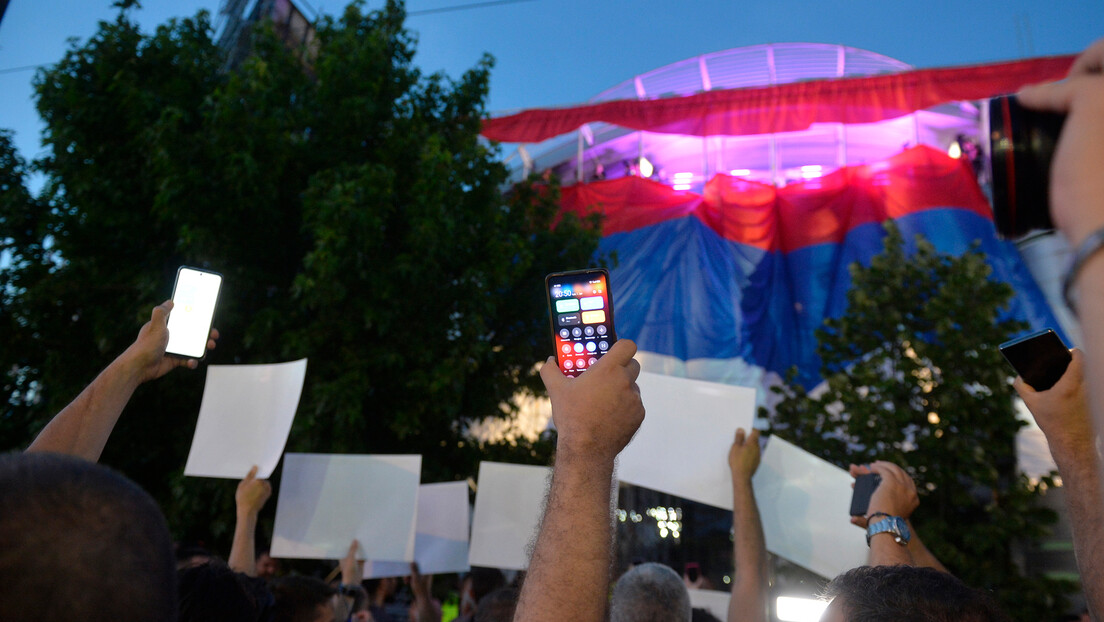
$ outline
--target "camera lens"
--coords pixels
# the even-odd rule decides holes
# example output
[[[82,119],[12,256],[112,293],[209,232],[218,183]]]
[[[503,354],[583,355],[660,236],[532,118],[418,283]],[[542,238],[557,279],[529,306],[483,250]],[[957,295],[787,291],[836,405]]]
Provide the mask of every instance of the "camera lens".
[[[1054,151],[1065,117],[1061,114],[1029,110],[1022,107],[1015,96],[1003,96],[988,100],[988,108],[994,219],[997,231],[1004,238],[1016,238],[1036,229],[1053,229],[1049,208],[1049,170]]]

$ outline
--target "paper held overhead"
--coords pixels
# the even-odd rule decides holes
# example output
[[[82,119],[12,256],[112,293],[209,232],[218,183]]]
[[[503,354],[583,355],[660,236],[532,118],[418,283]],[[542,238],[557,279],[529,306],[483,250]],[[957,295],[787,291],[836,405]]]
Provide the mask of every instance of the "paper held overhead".
[[[478,475],[478,488],[473,517],[469,561],[472,566],[479,566],[518,570],[527,569],[529,562],[529,544],[536,537],[551,470],[547,467],[488,462],[481,462]]]
[[[731,477],[727,461],[727,456],[737,428],[751,429],[755,410],[755,389],[643,372],[637,380],[646,412],[645,420],[632,440],[618,458],[617,476],[622,481],[672,494],[725,509],[732,508]]]
[[[184,473],[190,476],[242,479],[255,464],[259,467],[257,477],[264,480],[272,474],[284,450],[301,395],[307,366],[307,358],[285,363],[257,365],[209,366],[196,428]]]
[[[321,559],[340,559],[345,556],[352,540],[357,539],[360,544],[359,558],[412,561],[414,556],[415,527],[421,455],[345,455],[288,453],[285,457],[276,513],[271,552],[274,557]]]
[[[468,556],[469,520],[470,509],[467,481],[454,482],[423,484],[418,488],[417,514],[414,559],[422,574],[439,574],[469,571]],[[363,574],[364,578],[373,578],[410,575],[410,566],[409,562],[389,561],[373,559],[366,563]]]

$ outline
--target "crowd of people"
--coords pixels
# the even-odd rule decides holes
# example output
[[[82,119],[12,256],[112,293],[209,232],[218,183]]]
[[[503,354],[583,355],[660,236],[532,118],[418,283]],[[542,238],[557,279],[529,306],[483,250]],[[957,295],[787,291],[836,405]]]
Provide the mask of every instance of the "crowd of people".
[[[276,577],[278,561],[254,549],[258,514],[271,495],[271,487],[252,470],[237,486],[237,518],[231,552],[225,563],[204,551],[175,551],[163,514],[148,494],[124,476],[95,464],[135,387],[195,361],[165,356],[170,302],[156,307],[134,343],[44,428],[26,452],[0,456],[0,619],[14,621],[36,619],[126,621],[166,620],[391,621],[386,604],[394,579],[363,580],[354,540],[333,581],[295,575]],[[685,579],[663,564],[638,563],[610,586],[613,536],[612,505],[615,460],[646,416],[636,381],[640,370],[632,341],[622,339],[580,377],[564,377],[552,358],[541,370],[558,432],[556,456],[542,520],[524,582],[508,586],[499,571],[475,569],[463,579],[460,620],[689,621],[693,615]],[[1104,417],[1104,323],[1104,261],[1104,176],[1096,170],[1104,160],[1104,39],[1088,48],[1075,62],[1066,80],[1024,88],[1019,95],[1024,106],[1068,114],[1053,162],[1050,213],[1075,250],[1075,261],[1067,282],[1082,322],[1084,350],[1075,350],[1067,371],[1053,388],[1038,392],[1018,378],[1014,385],[1044,433],[1062,478],[1083,590],[1093,617],[1104,613],[1104,497],[1099,436]],[[958,580],[927,550],[910,518],[920,501],[914,482],[899,465],[880,461],[851,467],[852,476],[873,472],[881,476],[866,513],[851,522],[867,531],[868,564],[837,575],[826,587],[826,621],[921,620],[1007,620],[989,595]],[[760,459],[758,432],[737,430],[728,458],[733,486],[733,582],[728,621],[768,621],[767,553],[751,481]],[[407,581],[413,597],[404,617],[421,622],[442,620],[441,604],[432,598],[430,580],[413,569]],[[213,330],[207,347],[214,348],[219,334]]]

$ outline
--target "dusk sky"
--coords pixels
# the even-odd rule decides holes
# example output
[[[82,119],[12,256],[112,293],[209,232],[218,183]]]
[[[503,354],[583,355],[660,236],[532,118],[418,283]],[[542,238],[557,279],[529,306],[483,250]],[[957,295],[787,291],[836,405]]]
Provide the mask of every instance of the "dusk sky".
[[[1104,33],[1104,0],[1063,0],[1057,3],[1034,0],[930,0],[924,3],[887,0],[777,0],[760,2],[640,0],[636,2],[588,0],[408,0],[408,27],[419,35],[416,61],[426,72],[443,71],[456,78],[486,52],[496,57],[489,106],[493,112],[579,103],[633,76],[700,54],[762,43],[809,42],[840,44],[877,52],[919,67],[958,65],[1077,52]],[[71,38],[85,39],[95,31],[98,21],[114,18],[110,0],[11,0],[0,29],[0,128],[15,129],[17,145],[26,158],[40,153],[40,127],[30,84],[35,72],[25,67],[57,62]],[[149,31],[172,16],[191,15],[204,8],[217,17],[220,0],[144,0],[135,18]],[[333,0],[293,0],[308,14],[340,12],[346,3]],[[368,8],[380,8],[381,0],[370,0]],[[443,11],[439,9],[466,5],[462,10]]]

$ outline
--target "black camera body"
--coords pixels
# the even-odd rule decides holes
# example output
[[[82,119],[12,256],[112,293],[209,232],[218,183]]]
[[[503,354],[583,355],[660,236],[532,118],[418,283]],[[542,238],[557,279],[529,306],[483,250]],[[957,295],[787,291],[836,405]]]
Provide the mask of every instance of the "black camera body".
[[[990,163],[994,220],[998,234],[1007,239],[1019,238],[1033,229],[1045,230],[1054,228],[1050,215],[1049,204],[1050,167],[1054,152],[1065,118],[1063,114],[1026,109],[1020,105],[1015,94],[988,99]]]

